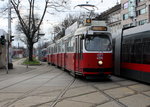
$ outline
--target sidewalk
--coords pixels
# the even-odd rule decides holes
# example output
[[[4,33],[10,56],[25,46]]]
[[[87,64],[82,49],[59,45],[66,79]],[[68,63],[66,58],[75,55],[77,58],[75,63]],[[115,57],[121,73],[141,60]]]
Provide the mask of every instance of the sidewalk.
[[[9,69],[8,72],[9,75],[18,74],[23,73],[34,69],[37,67],[31,66],[27,68],[27,66],[21,64],[24,59],[19,59],[21,60],[13,60],[13,69]],[[6,68],[2,68],[1,70],[0,68],[0,76],[5,75],[5,74],[8,75],[6,74],[7,72]]]

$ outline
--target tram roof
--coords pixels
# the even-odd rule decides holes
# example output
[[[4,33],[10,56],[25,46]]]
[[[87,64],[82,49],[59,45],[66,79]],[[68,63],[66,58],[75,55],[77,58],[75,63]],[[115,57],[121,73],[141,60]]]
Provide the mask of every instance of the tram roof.
[[[88,30],[90,28],[88,27],[95,26],[106,26],[107,28],[106,22],[104,21],[95,20],[91,20],[91,22],[89,23],[86,22],[86,20],[81,24],[80,24],[77,22],[76,22],[69,27],[65,30],[65,35],[67,36],[68,35],[72,35],[73,33],[73,36],[75,32],[77,35],[77,32],[80,33],[78,32],[82,33]]]
[[[124,36],[137,33],[148,31],[150,31],[149,27],[150,29],[150,24],[146,24],[139,26],[125,30],[124,33],[124,35],[122,36]]]

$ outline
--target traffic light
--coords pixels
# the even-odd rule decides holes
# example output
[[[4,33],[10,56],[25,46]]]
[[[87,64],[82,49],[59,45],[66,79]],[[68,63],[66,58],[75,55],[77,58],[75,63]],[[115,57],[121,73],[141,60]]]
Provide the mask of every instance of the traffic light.
[[[5,45],[5,43],[6,41],[4,36],[1,36],[0,41],[1,45]]]
[[[14,41],[14,36],[10,36],[10,42]]]

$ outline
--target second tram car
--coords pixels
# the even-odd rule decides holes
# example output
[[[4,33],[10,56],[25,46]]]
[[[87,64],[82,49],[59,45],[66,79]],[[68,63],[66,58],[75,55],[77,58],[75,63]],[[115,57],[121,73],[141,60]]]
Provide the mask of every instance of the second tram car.
[[[45,48],[41,50],[40,59],[41,61],[46,62],[47,60],[47,48]]]
[[[105,22],[103,21],[99,21],[88,19],[86,19],[84,24],[80,25],[76,22],[65,31],[65,36],[59,40],[52,44],[47,48],[48,50],[48,63],[50,63],[60,67],[69,71],[74,75],[81,75],[87,77],[87,76],[96,75],[101,75],[106,76],[106,77],[112,73],[113,62],[112,59],[112,38],[110,32],[109,32]]]
[[[150,28],[150,24],[146,24],[144,25],[128,29],[123,31],[122,34],[123,34],[121,37],[121,33],[119,36],[116,36],[115,41],[114,55],[115,63],[115,72],[114,72],[116,75],[125,77],[136,80],[145,82],[150,83]]]

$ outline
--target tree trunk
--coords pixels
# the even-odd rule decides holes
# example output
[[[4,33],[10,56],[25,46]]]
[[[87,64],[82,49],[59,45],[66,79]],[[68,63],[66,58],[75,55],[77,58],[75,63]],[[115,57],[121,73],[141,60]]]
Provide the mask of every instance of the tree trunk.
[[[29,61],[33,61],[33,44],[30,44],[28,48],[29,52]]]

